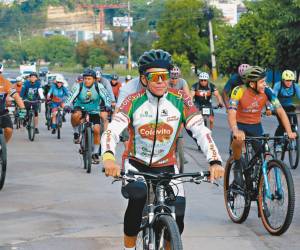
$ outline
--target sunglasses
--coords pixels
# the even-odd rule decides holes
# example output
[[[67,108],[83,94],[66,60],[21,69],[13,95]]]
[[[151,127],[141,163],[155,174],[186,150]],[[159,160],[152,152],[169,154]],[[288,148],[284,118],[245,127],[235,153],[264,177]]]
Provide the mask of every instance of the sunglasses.
[[[146,72],[145,75],[148,81],[154,82],[158,82],[160,78],[163,81],[169,80],[170,78],[170,73],[166,71],[162,72]]]

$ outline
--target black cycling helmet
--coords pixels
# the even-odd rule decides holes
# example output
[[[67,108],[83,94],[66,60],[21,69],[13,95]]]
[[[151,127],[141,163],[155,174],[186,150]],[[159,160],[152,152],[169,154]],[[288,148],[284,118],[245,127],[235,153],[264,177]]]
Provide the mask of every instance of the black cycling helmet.
[[[35,72],[31,72],[29,75],[29,77],[34,76],[36,76],[38,79],[38,74]]]
[[[113,74],[112,76],[112,80],[118,80],[119,76],[117,74]]]
[[[247,85],[251,82],[256,82],[262,79],[266,76],[266,71],[262,67],[256,66],[252,66],[250,67],[244,71],[243,76],[242,75],[243,80]]]
[[[156,50],[152,49],[152,50],[145,52],[144,53],[138,60],[138,65],[139,73],[142,74],[148,69],[151,68],[165,68],[169,70],[173,67],[172,65],[172,60],[171,55],[167,52],[163,50],[160,49]]]
[[[94,78],[96,78],[96,72],[93,70],[89,68],[87,69],[85,69],[83,73],[83,77],[92,76]]]

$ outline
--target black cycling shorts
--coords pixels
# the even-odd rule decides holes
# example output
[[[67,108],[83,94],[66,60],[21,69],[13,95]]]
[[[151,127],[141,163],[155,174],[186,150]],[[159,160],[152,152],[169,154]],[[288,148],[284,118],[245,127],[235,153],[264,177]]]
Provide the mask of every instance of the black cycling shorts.
[[[25,101],[24,104],[27,111],[27,114],[31,107],[32,107],[33,111],[34,109],[34,114],[36,118],[38,116],[39,104],[40,103],[30,103]]]
[[[1,116],[0,117],[0,126],[2,129],[7,128],[13,128],[13,126],[11,118],[9,115],[5,115],[5,114]]]
[[[101,122],[100,115],[98,114],[89,114],[90,122],[92,122],[95,126],[95,124],[99,124],[100,126]]]

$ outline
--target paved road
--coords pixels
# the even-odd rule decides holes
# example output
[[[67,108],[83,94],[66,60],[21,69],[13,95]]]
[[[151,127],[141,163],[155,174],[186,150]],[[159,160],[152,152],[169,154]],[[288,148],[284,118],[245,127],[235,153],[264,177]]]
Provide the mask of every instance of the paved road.
[[[120,182],[111,186],[111,179],[104,176],[101,172],[101,166],[94,166],[90,175],[85,173],[82,162],[79,156],[77,145],[72,144],[72,132],[69,122],[65,123],[62,133],[62,139],[58,140],[45,129],[43,116],[41,118],[40,133],[34,142],[28,142],[25,129],[15,131],[12,139],[8,146],[8,167],[7,178],[4,189],[0,193],[0,249],[22,249],[31,250],[50,249],[61,250],[70,249],[74,250],[89,249],[122,249],[122,233],[123,213],[126,207],[126,200],[120,195]],[[280,237],[272,237],[266,232],[257,216],[257,207],[253,205],[248,220],[242,225],[233,224],[229,219],[224,207],[223,189],[207,184],[196,185],[190,184],[185,185],[187,197],[187,204],[185,224],[185,230],[183,234],[184,249],[260,249],[300,249],[300,215],[299,211],[300,169],[293,171],[296,193],[296,208],[293,222],[288,232]],[[214,131],[214,137],[224,159],[227,159],[227,148],[229,134],[225,114],[219,112],[216,116],[216,127]],[[198,152],[194,142],[186,136],[185,143],[185,152],[189,162],[186,169],[193,171],[206,168],[204,157]],[[264,122],[267,131],[274,131],[275,119],[272,118]],[[122,152],[123,146],[119,144],[118,153]]]

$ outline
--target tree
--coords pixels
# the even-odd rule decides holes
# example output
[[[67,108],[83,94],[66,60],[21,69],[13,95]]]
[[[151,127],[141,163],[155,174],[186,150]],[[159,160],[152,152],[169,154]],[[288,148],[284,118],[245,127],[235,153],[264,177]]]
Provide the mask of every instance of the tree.
[[[202,64],[208,57],[207,52],[209,51],[208,46],[208,39],[203,37],[199,37],[200,28],[199,27],[203,21],[203,15],[200,10],[204,7],[203,1],[195,0],[179,0],[175,2],[170,0],[167,0],[164,7],[165,11],[162,13],[161,18],[157,24],[157,28],[159,39],[154,45],[157,48],[161,48],[173,53],[181,54],[186,53],[191,62],[197,64]]]
[[[89,51],[87,62],[88,65],[93,67],[98,66],[104,67],[108,60],[106,56],[104,54],[102,49],[95,47],[93,49],[92,47]]]

